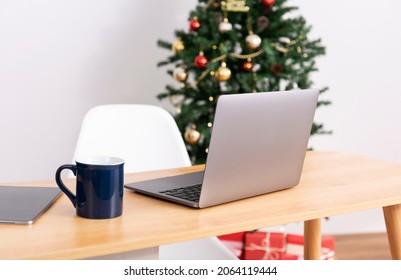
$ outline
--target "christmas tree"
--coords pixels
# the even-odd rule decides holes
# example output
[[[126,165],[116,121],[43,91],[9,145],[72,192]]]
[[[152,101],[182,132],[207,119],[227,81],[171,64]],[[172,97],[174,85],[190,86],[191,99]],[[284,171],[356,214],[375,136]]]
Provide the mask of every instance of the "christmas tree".
[[[216,103],[219,96],[225,94],[260,92],[311,88],[313,84],[309,77],[311,72],[317,71],[315,59],[326,52],[319,39],[311,40],[307,38],[311,28],[302,16],[291,16],[296,7],[288,6],[285,0],[199,0],[197,7],[189,13],[188,30],[175,31],[176,41],[172,43],[162,40],[158,40],[158,45],[174,52],[164,61],[160,62],[158,66],[171,65],[175,68],[167,71],[176,81],[174,85],[166,85],[166,92],[157,95],[160,100],[167,99],[175,108],[174,116],[186,142],[188,151],[194,163],[204,163],[208,150]],[[321,123],[314,123],[310,135],[327,133]],[[328,100],[320,100],[317,107],[330,104]],[[328,88],[322,88],[321,93],[325,92]]]

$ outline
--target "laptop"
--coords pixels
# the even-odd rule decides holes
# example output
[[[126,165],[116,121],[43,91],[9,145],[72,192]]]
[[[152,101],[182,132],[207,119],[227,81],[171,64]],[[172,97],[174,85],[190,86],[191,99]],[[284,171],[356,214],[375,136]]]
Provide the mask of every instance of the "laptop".
[[[296,186],[299,182],[318,98],[319,91],[314,89],[259,93],[222,95],[218,99],[208,153],[204,171],[126,184],[125,188],[147,195],[171,201],[196,208],[203,208],[286,189]]]
[[[55,187],[33,187],[11,186],[0,186],[0,223],[11,224],[31,224],[35,222],[53,203],[61,194],[60,189]]]

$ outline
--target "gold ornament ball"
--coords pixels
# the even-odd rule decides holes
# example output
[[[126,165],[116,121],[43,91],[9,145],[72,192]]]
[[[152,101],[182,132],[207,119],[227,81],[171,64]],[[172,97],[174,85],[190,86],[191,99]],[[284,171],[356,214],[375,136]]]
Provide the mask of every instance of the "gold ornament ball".
[[[173,72],[173,76],[176,80],[180,82],[184,82],[187,78],[187,74],[186,70],[182,67],[178,67],[176,68],[175,68]]]
[[[194,129],[189,129],[185,131],[184,137],[185,141],[190,144],[196,144],[199,140],[201,135],[200,132]]]
[[[173,43],[172,48],[173,52],[177,53],[183,51],[185,47],[184,46],[183,42],[179,39],[177,40]]]
[[[222,64],[217,70],[214,75],[217,80],[220,81],[226,81],[230,79],[231,75],[231,70],[227,67],[225,63],[222,63]]]
[[[254,49],[258,48],[261,44],[262,40],[261,39],[258,35],[254,34],[249,34],[245,39],[246,44],[249,49]]]

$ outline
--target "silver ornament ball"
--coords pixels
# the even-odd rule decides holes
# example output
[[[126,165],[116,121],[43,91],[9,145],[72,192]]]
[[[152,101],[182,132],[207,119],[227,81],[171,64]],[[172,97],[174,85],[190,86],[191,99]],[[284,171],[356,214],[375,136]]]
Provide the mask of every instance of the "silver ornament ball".
[[[233,27],[231,23],[227,21],[224,21],[219,24],[219,30],[221,33],[225,33],[231,31]]]
[[[245,39],[246,44],[249,49],[254,49],[258,48],[261,44],[262,40],[261,39],[258,35],[254,34],[249,34]]]

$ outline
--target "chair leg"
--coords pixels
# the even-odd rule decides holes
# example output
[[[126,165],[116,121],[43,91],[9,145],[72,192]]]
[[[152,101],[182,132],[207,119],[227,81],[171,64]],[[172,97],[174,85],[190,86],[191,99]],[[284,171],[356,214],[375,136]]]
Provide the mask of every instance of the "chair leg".
[[[321,242],[321,220],[319,219],[316,219],[312,220],[304,221],[304,259],[307,260],[320,260]]]
[[[397,204],[399,205],[395,205],[384,207],[383,208],[384,217],[387,231],[388,239],[391,251],[392,259],[397,260],[401,260],[401,204]]]

